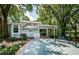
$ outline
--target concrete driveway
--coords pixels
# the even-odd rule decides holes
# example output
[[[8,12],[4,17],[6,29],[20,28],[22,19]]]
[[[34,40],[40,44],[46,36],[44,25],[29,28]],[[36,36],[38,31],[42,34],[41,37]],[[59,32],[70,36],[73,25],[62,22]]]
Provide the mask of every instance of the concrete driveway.
[[[74,46],[70,44],[69,43],[68,41],[65,40],[58,40],[57,42],[54,42],[54,39],[34,39],[32,40],[28,43],[24,45],[23,47],[18,51],[18,53],[17,53],[18,55],[66,55],[67,54],[67,55],[70,54],[71,55],[71,54],[79,54],[78,50],[79,51],[79,48],[76,48]],[[70,53],[71,51],[72,53]],[[72,50],[70,51],[70,50]],[[73,49],[74,49],[74,50]],[[74,51],[74,52],[73,52]]]

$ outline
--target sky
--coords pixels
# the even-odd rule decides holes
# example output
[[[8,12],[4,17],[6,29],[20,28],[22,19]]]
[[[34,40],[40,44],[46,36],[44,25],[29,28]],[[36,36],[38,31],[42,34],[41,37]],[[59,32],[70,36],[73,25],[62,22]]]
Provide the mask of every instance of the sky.
[[[36,12],[36,9],[33,5],[33,11],[31,12],[26,11],[28,12],[24,15],[27,15],[30,19],[31,21],[35,21],[36,20],[38,16]]]

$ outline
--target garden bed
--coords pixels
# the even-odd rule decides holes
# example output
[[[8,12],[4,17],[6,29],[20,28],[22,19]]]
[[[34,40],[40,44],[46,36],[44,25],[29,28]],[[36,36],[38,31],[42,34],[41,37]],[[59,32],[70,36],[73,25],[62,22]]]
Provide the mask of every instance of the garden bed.
[[[4,47],[2,43],[0,43],[0,55],[15,55],[15,54],[18,50],[19,49],[27,42],[27,40],[25,41],[21,41],[11,42],[7,42],[7,47]]]
[[[22,45],[21,43],[17,44],[4,48],[5,47],[2,47],[0,49],[0,55],[15,55],[16,51],[23,46]]]

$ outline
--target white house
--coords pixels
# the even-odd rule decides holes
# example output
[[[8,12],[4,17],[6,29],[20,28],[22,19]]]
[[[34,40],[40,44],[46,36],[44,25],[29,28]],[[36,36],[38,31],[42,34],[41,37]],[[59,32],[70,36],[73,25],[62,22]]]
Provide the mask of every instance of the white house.
[[[53,25],[45,25],[40,22],[26,21],[24,22],[18,22],[20,23],[16,22],[10,22],[8,23],[9,27],[9,32],[11,37],[13,37],[20,38],[21,34],[26,34],[28,38],[29,37],[40,38],[41,34],[40,33],[40,29],[45,29],[46,31],[46,37],[48,34],[48,29],[54,29],[54,31],[56,27]]]

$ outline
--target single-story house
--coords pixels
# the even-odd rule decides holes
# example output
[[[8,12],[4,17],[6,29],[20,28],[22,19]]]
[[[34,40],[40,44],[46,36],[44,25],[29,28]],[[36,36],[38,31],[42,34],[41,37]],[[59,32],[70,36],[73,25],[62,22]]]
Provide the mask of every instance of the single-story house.
[[[48,36],[48,29],[52,29],[54,31],[56,27],[57,26],[51,25],[45,25],[40,22],[26,21],[24,22],[10,22],[8,23],[9,27],[9,32],[11,37],[21,38],[19,37],[21,37],[21,33],[22,34],[28,35],[26,36],[29,37],[40,38],[41,37],[40,30],[43,29],[44,29],[45,33],[46,31],[46,36]]]

